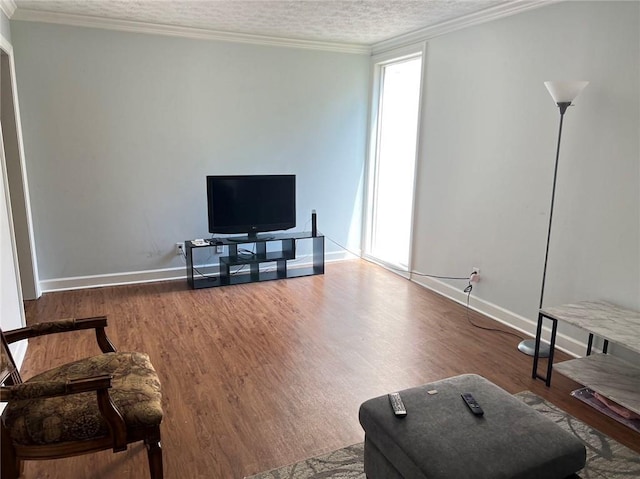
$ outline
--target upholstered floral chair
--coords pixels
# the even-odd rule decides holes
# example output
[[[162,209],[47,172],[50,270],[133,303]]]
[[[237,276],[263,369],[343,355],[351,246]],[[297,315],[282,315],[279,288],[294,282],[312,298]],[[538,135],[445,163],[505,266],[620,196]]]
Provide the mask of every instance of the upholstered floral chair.
[[[14,479],[20,477],[23,460],[38,460],[59,458],[110,449],[116,452],[126,450],[129,443],[143,440],[147,448],[151,479],[163,479],[162,455],[160,441],[160,424],[162,420],[161,391],[159,380],[147,354],[132,352],[117,352],[105,333],[107,317],[95,317],[48,322],[2,333],[0,376],[0,400],[7,403],[2,415],[0,446],[1,450],[1,479]],[[39,336],[95,328],[96,339],[103,354],[63,365],[37,375],[23,382],[7,345],[13,342]]]

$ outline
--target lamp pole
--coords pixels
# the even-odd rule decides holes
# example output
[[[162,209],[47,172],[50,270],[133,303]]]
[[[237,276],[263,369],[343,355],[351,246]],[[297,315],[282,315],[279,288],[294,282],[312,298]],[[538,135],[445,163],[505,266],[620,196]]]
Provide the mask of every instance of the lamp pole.
[[[544,262],[539,306],[538,310],[542,309],[544,297],[549,250],[553,216],[560,149],[564,115],[568,108],[581,91],[588,83],[583,81],[572,81],[570,82],[560,81],[544,83],[559,109],[560,119],[553,178],[551,201]],[[535,353],[535,339],[528,339],[520,342],[517,348],[522,352],[533,357]],[[550,352],[548,344],[541,342],[539,354],[540,357],[548,357]]]
[[[545,254],[541,290],[539,306],[539,310],[543,307],[544,292],[545,288],[548,257],[552,225],[556,186],[560,147],[561,141],[563,122],[564,115],[567,109],[571,104],[571,102],[562,102],[558,104],[560,112],[560,119],[558,137],[554,170],[552,192],[550,208],[549,220]]]

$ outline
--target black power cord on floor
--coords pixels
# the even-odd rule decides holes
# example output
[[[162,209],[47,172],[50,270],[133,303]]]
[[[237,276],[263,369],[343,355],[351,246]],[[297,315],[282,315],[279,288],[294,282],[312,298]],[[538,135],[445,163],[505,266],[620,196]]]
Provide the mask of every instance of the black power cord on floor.
[[[513,336],[523,341],[524,338],[512,332],[501,329],[482,326],[477,324],[472,321],[469,313],[470,309],[470,297],[473,289],[472,278],[478,273],[474,271],[468,276],[464,277],[443,276],[423,273],[415,271],[404,270],[387,265],[382,266],[380,264],[363,257],[351,251],[325,234],[325,237],[342,249],[355,256],[377,266],[381,266],[388,269],[401,273],[409,273],[419,276],[439,279],[460,280],[468,281],[468,285],[464,288],[463,292],[467,294],[466,305],[466,318],[471,326],[488,331],[501,333]]]
[[[477,324],[472,321],[469,313],[470,309],[470,298],[473,286],[470,278],[467,287],[462,291],[467,294],[466,305],[466,318],[470,325],[476,328],[488,331],[501,333],[513,336],[521,340],[525,339],[524,338],[512,332],[508,331],[498,328],[494,328],[482,326]],[[472,277],[474,273],[473,272]]]
[[[330,241],[336,245],[340,248],[358,258],[368,262],[375,265],[385,267],[383,268],[402,273],[407,273],[412,274],[418,276],[434,278],[438,279],[461,280],[469,280],[469,276],[459,277],[447,276],[443,276],[431,274],[423,273],[418,271],[401,269],[387,264],[382,265],[348,249],[328,236],[324,235]]]
[[[377,266],[381,266],[387,269],[401,273],[408,273],[423,277],[428,277],[437,279],[460,280],[468,281],[468,285],[464,288],[463,292],[467,294],[466,303],[466,318],[469,324],[478,329],[510,335],[522,340],[526,338],[502,329],[482,326],[477,324],[472,321],[469,313],[470,309],[470,298],[473,288],[472,277],[477,274],[474,270],[469,276],[461,277],[434,275],[411,270],[405,270],[388,265],[381,265],[350,250],[330,237],[325,235],[326,238],[340,248],[358,258],[366,261]],[[194,267],[194,270],[202,277],[216,280],[218,276],[211,276],[203,273]],[[243,265],[238,269],[230,274],[235,275],[241,272],[247,265]],[[247,254],[256,254],[252,250],[240,249],[240,252]],[[180,255],[186,260],[184,252]]]

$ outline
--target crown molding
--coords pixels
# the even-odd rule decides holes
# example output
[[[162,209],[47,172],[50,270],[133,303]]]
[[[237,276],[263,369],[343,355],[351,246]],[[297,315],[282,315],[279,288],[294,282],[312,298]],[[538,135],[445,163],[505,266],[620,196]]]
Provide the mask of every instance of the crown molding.
[[[17,8],[15,3],[14,0],[0,0],[0,11],[1,11],[10,19],[13,15]]]
[[[517,0],[489,8],[467,15],[447,21],[392,38],[372,45],[372,54],[374,55],[396,49],[407,45],[425,41],[444,34],[509,16],[533,9],[541,7],[564,0]]]
[[[59,24],[83,27],[122,31],[137,33],[154,34],[195,39],[220,41],[306,49],[328,51],[343,53],[369,55],[371,54],[371,47],[363,45],[344,43],[325,42],[283,38],[260,35],[223,32],[198,28],[166,25],[124,20],[112,19],[81,15],[56,13],[23,9],[17,9],[11,19],[16,20]],[[14,0],[0,0],[0,2],[9,1]]]
[[[65,14],[16,8],[15,0],[0,0],[0,10],[12,20],[39,22],[139,33],[153,34],[204,40],[210,40],[271,46],[296,48],[354,54],[369,55],[382,53],[411,44],[427,40],[444,34],[538,8],[565,0],[515,0],[471,14],[421,29],[370,45],[366,45],[315,41],[258,35],[226,32],[190,27],[186,27],[72,14]]]

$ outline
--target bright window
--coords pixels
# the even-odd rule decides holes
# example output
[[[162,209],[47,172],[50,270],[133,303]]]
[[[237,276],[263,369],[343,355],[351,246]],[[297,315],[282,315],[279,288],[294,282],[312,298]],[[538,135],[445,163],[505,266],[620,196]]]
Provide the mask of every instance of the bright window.
[[[377,113],[375,119],[371,145],[372,151],[370,155],[367,226],[365,241],[365,254],[384,263],[407,270],[409,266],[410,258],[414,189],[414,182],[419,114],[422,62],[422,53],[395,59],[376,65],[377,102],[374,108]]]

